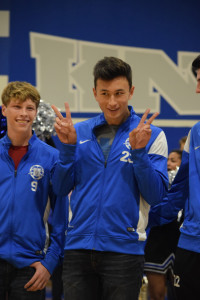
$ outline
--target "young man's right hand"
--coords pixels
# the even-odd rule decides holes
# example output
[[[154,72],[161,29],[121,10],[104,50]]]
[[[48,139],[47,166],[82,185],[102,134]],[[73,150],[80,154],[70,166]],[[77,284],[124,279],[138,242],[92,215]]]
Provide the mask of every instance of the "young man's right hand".
[[[76,144],[77,138],[77,136],[75,128],[74,128],[68,103],[66,101],[65,103],[66,117],[65,119],[55,105],[52,105],[52,109],[53,109],[57,117],[56,118],[54,126],[59,139],[60,139],[61,142],[67,144]]]
[[[44,289],[46,285],[49,280],[51,275],[47,269],[40,263],[42,262],[35,262],[29,266],[35,268],[35,273],[32,277],[26,284],[24,287],[28,291],[33,292],[35,291]]]

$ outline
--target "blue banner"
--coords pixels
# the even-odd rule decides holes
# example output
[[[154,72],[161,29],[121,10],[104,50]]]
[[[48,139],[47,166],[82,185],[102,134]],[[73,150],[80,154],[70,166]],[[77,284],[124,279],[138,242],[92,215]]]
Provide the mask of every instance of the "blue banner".
[[[23,0],[3,0],[0,4],[0,93],[9,81],[21,80],[30,82],[37,87],[44,101],[56,105],[64,112],[64,101],[69,102],[74,122],[86,119],[100,112],[99,108],[92,94],[93,82],[92,70],[96,61],[106,56],[117,56],[128,62],[133,68],[133,84],[136,90],[130,103],[140,116],[149,107],[152,113],[158,111],[159,115],[153,123],[162,128],[166,134],[170,150],[180,147],[178,141],[182,136],[187,135],[191,127],[199,120],[200,110],[200,96],[195,94],[196,80],[191,71],[191,62],[200,53],[199,32],[199,21],[200,1],[193,0],[189,1],[165,1],[103,0],[99,1],[83,0],[72,1],[64,0],[53,1]]]

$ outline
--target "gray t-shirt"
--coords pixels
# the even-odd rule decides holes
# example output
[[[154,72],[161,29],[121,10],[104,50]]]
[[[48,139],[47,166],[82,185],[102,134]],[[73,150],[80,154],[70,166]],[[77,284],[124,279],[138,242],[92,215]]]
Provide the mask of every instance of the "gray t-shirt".
[[[97,139],[98,142],[103,152],[105,159],[106,160],[107,160],[110,150],[111,147],[117,131],[119,127],[118,125],[110,125],[106,124],[101,126],[97,128],[96,128],[95,132]]]

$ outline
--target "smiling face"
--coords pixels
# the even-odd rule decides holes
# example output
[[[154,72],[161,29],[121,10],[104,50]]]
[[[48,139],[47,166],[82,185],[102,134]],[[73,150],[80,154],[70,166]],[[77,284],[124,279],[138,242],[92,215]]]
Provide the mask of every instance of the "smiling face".
[[[168,171],[176,170],[177,165],[179,167],[181,163],[181,156],[176,152],[171,152],[168,157],[167,166]]]
[[[96,84],[96,88],[93,88],[93,92],[96,99],[101,109],[104,114],[105,118],[109,125],[120,125],[126,120],[130,113],[128,107],[128,102],[132,97],[134,90],[134,86],[130,89],[128,81],[125,77],[117,77],[111,80],[106,80],[98,79]]]
[[[23,136],[27,137],[29,139],[32,135],[32,124],[37,113],[36,104],[29,98],[24,101],[24,102],[19,100],[15,98],[11,98],[9,103],[6,107],[3,103],[2,108],[2,113],[7,119],[7,129],[8,135],[11,140],[16,137]]]

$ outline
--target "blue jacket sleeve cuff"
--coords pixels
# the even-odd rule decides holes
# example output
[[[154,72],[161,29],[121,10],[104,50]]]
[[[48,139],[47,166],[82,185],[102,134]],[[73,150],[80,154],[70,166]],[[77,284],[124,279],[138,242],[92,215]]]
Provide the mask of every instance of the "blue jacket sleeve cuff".
[[[74,160],[75,153],[76,149],[76,145],[72,145],[64,144],[62,143],[61,145],[59,158],[62,163],[67,163],[73,160]]]

